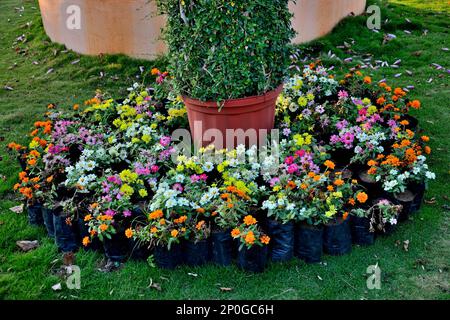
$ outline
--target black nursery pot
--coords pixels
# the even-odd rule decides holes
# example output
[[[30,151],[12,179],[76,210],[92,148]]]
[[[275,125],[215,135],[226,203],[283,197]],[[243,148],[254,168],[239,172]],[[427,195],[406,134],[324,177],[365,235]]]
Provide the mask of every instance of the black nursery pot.
[[[285,224],[280,223],[274,220],[267,220],[267,232],[271,240],[269,248],[269,257],[272,261],[277,262],[282,262],[287,261],[293,258],[294,248],[294,223],[290,222]]]
[[[323,251],[323,226],[315,226],[304,223],[300,223],[295,225],[294,242],[294,253],[296,257],[303,260],[307,263],[320,263]]]
[[[413,211],[414,207],[415,194],[409,190],[404,190],[406,191],[398,194],[392,194],[386,193],[385,195],[393,204],[402,206],[402,210],[400,212],[398,217],[398,221],[402,222],[408,220],[409,216]]]
[[[366,217],[351,216],[350,220],[351,224],[351,228],[352,242],[359,245],[370,245],[374,244],[375,238],[375,232],[370,232],[370,219]]]
[[[212,262],[218,265],[223,266],[227,266],[231,265],[233,257],[233,239],[229,231],[213,231],[211,235],[211,258]]]
[[[39,226],[44,224],[42,209],[42,205],[40,204],[35,204],[27,207],[28,219],[30,225]]]
[[[262,246],[254,245],[249,249],[245,246],[241,248],[238,252],[238,256],[237,263],[238,267],[246,271],[257,273],[263,272],[265,268],[267,263],[268,251],[268,246]]]
[[[172,244],[170,251],[166,246],[159,245],[155,247],[154,254],[155,262],[158,267],[165,269],[174,269],[182,263],[182,256],[181,245],[177,244]]]
[[[412,213],[419,211],[422,205],[425,193],[425,184],[423,183],[413,183],[415,184],[411,184],[408,188],[415,194],[415,197],[412,205],[411,212]]]
[[[55,241],[59,251],[63,252],[63,253],[76,251],[78,248],[77,235],[76,230],[73,224],[69,226],[66,222],[66,216],[58,212],[54,212],[54,223]]]
[[[186,265],[193,266],[200,266],[205,264],[209,261],[210,253],[210,243],[208,239],[206,240],[202,240],[197,242],[191,241],[185,241],[183,244],[183,261]]]
[[[43,207],[42,210],[43,221],[47,231],[49,237],[53,239],[55,238],[54,218],[54,214],[53,210],[45,207]]]
[[[362,169],[364,170],[359,171],[357,175],[358,180],[360,181],[360,186],[361,184],[364,188],[370,199],[372,199],[380,197],[383,193],[382,185],[380,183],[376,182],[372,176],[367,173],[367,169]]]
[[[115,234],[111,234],[111,239],[104,237],[103,242],[103,246],[106,257],[112,261],[117,262],[123,262],[127,259],[129,252],[129,239],[125,236],[124,232],[119,231]]]
[[[130,258],[134,260],[141,261],[146,261],[151,254],[152,254],[152,250],[150,249],[149,245],[133,239],[129,239],[129,244]]]
[[[337,219],[325,225],[324,232],[324,250],[327,254],[334,255],[342,255],[350,253],[352,249],[352,243],[350,225],[348,219],[345,220],[341,219]]]

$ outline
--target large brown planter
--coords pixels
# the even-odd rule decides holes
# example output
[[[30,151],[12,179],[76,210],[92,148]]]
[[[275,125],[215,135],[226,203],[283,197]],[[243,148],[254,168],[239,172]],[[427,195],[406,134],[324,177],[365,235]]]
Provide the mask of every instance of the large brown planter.
[[[195,144],[205,146],[212,143],[219,149],[227,147],[232,148],[239,144],[244,143],[249,145],[258,143],[260,134],[264,135],[264,129],[269,135],[274,126],[276,99],[284,87],[281,84],[278,88],[263,95],[236,99],[226,100],[219,111],[218,102],[210,101],[204,102],[199,100],[183,97],[187,110],[192,138]],[[232,132],[228,130],[228,139],[227,136],[227,129],[238,130]]]

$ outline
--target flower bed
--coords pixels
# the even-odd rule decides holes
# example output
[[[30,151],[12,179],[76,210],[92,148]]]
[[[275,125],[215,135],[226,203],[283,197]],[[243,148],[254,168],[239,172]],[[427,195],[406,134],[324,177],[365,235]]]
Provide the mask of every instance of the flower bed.
[[[397,224],[419,209],[427,182],[435,177],[426,164],[426,157],[431,151],[427,144],[430,138],[422,134],[416,120],[409,114],[409,110],[421,108],[419,100],[410,100],[405,89],[391,87],[385,82],[375,83],[358,70],[353,70],[340,80],[319,64],[296,67],[277,100],[276,126],[281,132],[279,143],[270,145],[264,157],[256,146],[247,148],[241,145],[234,150],[216,150],[211,146],[201,149],[194,156],[181,154],[178,142],[171,135],[175,129],[188,128],[186,112],[182,99],[170,91],[170,77],[158,70],[151,70],[157,81],[149,88],[135,83],[125,99],[115,100],[99,92],[90,100],[69,110],[50,105],[44,120],[36,122],[28,146],[10,143],[9,148],[19,159],[23,169],[15,188],[26,202],[31,224],[44,224],[62,252],[73,251],[80,247],[103,250],[110,260],[122,262],[130,257],[147,259],[152,254],[160,267],[173,268],[182,263],[200,265],[210,261],[222,265],[229,265],[235,258],[242,269],[259,272],[263,270],[267,260],[284,261],[296,256],[308,262],[319,262],[323,250],[329,254],[347,254],[351,249],[351,243],[372,244],[375,235],[393,232]]]

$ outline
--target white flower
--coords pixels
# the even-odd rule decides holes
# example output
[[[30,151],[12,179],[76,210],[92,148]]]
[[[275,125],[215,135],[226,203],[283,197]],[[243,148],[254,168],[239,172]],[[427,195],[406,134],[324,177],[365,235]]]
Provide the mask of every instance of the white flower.
[[[385,191],[389,191],[393,189],[394,187],[398,185],[398,182],[396,180],[393,180],[389,181],[385,181],[383,186]]]
[[[396,220],[393,216],[389,221],[390,224],[395,225],[397,224],[397,218]]]
[[[275,202],[269,200],[265,200],[262,204],[262,208],[265,209],[272,210],[276,208],[276,203],[273,203]]]
[[[293,211],[295,208],[295,204],[291,203],[290,203],[286,206],[286,210],[291,211]]]
[[[212,162],[207,162],[202,166],[203,170],[205,170],[207,172],[211,172],[214,168],[214,166]]]
[[[432,171],[428,171],[425,173],[426,177],[427,178],[433,180],[437,177],[436,176],[435,173],[431,172]]]
[[[177,200],[173,198],[170,198],[166,201],[165,206],[168,208],[172,208],[176,206],[177,204]]]

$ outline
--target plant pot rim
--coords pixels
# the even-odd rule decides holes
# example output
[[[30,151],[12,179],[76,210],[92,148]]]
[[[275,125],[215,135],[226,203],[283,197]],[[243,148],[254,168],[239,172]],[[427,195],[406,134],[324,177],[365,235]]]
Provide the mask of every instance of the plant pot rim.
[[[280,94],[283,89],[284,84],[280,84],[275,90],[268,91],[261,95],[258,95],[240,98],[224,100],[223,108],[230,108],[249,107],[254,105],[259,104],[272,100]],[[191,107],[199,107],[208,108],[212,107],[217,110],[219,109],[217,105],[218,101],[203,101],[186,96],[182,96],[183,101]]]

